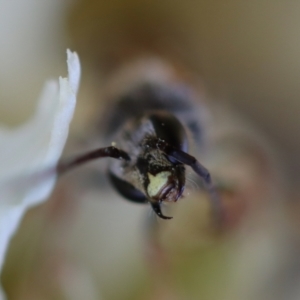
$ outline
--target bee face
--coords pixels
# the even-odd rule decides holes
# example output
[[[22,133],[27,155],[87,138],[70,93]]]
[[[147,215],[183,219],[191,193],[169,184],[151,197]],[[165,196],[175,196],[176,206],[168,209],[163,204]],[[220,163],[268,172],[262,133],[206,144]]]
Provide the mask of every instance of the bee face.
[[[148,154],[145,154],[138,158],[136,166],[140,173],[142,179],[144,191],[148,199],[152,202],[160,202],[164,201],[173,202],[177,201],[181,196],[183,192],[185,183],[185,169],[183,165],[170,161],[162,151],[155,149],[151,149]]]
[[[110,178],[112,183],[118,192],[127,199],[136,202],[142,203],[149,202],[158,216],[167,219],[160,211],[160,204],[163,202],[176,202],[182,195],[185,185],[185,171],[184,164],[166,153],[165,149],[161,149],[161,144],[166,145],[171,145],[177,149],[187,149],[187,138],[185,133],[185,129],[175,116],[167,112],[161,111],[153,111],[135,119],[129,121],[122,129],[116,141],[130,156],[130,161],[112,161],[110,168]]]

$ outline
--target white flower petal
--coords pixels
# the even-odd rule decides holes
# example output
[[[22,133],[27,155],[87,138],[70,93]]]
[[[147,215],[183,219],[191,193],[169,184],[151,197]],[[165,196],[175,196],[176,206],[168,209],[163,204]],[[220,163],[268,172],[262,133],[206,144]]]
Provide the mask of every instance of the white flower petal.
[[[72,53],[68,48],[67,53],[68,58],[67,61],[68,67],[69,79],[70,85],[74,93],[77,94],[79,86],[81,70],[80,69],[79,59],[77,53]]]
[[[80,74],[80,65],[78,55],[68,50],[67,53],[68,57],[67,61],[68,65],[68,78],[60,78],[58,83],[54,81],[48,82],[45,86],[36,112],[32,119],[22,126],[15,129],[10,129],[4,128],[0,129],[0,163],[1,167],[0,172],[0,270],[2,268],[9,241],[16,230],[25,212],[32,206],[44,200],[50,193],[55,183],[56,175],[54,172],[43,172],[32,175],[34,171],[38,170],[46,166],[52,166],[56,164],[61,154],[68,135],[69,125],[74,112],[76,101],[76,94],[79,88]],[[9,180],[23,173],[19,180]]]

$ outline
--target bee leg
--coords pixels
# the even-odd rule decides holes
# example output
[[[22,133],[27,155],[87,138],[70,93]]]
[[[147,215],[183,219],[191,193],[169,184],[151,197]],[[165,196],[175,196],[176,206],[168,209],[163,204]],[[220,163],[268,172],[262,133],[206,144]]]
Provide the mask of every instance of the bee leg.
[[[163,215],[161,211],[160,203],[158,202],[150,202],[150,203],[152,207],[152,208],[157,215],[161,218],[166,220],[171,219],[172,219],[172,217],[168,217]]]

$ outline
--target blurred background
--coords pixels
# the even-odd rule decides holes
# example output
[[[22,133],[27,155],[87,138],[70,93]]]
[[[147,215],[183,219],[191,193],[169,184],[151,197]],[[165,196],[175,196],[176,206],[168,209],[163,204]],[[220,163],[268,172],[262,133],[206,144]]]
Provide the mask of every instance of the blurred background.
[[[193,196],[187,197],[174,208],[174,222],[166,224],[161,222],[149,233],[146,222],[150,209],[122,201],[112,190],[102,189],[75,193],[68,179],[59,184],[49,202],[29,212],[11,246],[3,275],[3,282],[10,299],[273,299],[299,299],[300,266],[299,255],[298,186],[300,170],[298,128],[300,124],[299,114],[300,42],[300,1],[211,1],[151,1],[123,0],[105,1],[97,0],[8,1],[0,0],[0,122],[13,126],[21,124],[32,114],[45,79],[66,74],[65,49],[70,48],[78,52],[82,63],[82,83],[68,148],[74,152],[86,147],[79,142],[91,127],[90,122],[103,103],[100,96],[107,80],[118,66],[143,54],[158,56],[188,70],[197,86],[212,116],[208,130],[211,134],[213,148],[205,159],[215,174],[232,188],[221,190],[233,222],[223,233],[215,233],[207,223],[208,199],[202,192],[200,202]]]

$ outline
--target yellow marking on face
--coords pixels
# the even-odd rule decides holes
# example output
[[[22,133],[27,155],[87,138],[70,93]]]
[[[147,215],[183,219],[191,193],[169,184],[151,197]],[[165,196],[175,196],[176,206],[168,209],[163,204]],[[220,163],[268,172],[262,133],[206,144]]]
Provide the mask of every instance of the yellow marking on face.
[[[166,184],[168,181],[168,179],[171,174],[172,173],[168,171],[164,171],[154,175],[148,173],[149,182],[150,181],[147,188],[148,195],[151,197],[156,197],[159,192]]]

